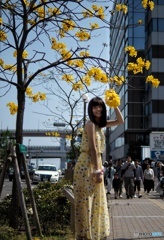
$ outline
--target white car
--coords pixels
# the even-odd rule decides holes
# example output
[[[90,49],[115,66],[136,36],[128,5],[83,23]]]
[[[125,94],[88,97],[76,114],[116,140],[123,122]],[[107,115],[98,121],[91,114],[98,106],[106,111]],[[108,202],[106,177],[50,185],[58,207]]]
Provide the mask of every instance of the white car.
[[[58,182],[59,178],[59,174],[55,166],[54,165],[50,165],[46,164],[47,165],[40,165],[34,172],[32,182],[42,182],[47,181],[51,182],[55,183],[53,182]]]

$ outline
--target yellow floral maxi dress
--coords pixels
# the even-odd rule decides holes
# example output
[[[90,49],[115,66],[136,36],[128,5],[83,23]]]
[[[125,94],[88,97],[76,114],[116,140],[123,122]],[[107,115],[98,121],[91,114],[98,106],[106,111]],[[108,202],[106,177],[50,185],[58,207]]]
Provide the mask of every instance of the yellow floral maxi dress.
[[[107,204],[106,193],[104,185],[104,182],[100,183],[95,183],[92,175],[94,170],[91,160],[91,157],[89,153],[89,145],[87,136],[85,132],[83,132],[82,140],[81,145],[81,153],[75,166],[74,173],[74,185],[75,207],[75,229],[76,237],[83,237],[86,239],[99,240],[104,238],[108,236],[110,232],[109,219],[109,214]],[[96,126],[95,132],[96,136],[96,146],[98,151],[99,157],[99,168],[102,168],[102,163],[101,154],[103,150],[104,146],[104,135],[101,130],[101,129]]]

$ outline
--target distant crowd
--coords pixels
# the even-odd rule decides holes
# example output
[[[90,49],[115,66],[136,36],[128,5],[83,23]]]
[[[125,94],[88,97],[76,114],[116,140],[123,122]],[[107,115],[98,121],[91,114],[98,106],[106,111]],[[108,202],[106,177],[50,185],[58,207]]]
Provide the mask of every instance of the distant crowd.
[[[124,186],[125,190],[127,199],[136,197],[140,198],[142,197],[141,190],[141,186],[143,186],[145,194],[149,195],[150,191],[157,191],[162,197],[164,193],[164,164],[159,161],[153,161],[149,158],[145,158],[142,164],[138,159],[132,160],[131,156],[127,156],[125,163],[120,158],[114,165],[112,161],[113,160],[105,161],[104,166],[104,183],[107,190],[107,194],[111,194],[112,187],[114,190],[114,195],[115,199],[122,198],[123,188]]]

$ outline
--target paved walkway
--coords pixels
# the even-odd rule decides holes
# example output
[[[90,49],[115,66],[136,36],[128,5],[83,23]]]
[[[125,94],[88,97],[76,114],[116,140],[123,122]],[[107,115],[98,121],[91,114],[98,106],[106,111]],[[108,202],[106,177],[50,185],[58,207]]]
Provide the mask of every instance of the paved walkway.
[[[127,199],[124,193],[122,198],[114,199],[114,194],[107,195],[109,205],[110,219],[111,229],[111,233],[108,240],[122,240],[135,239],[133,240],[140,239],[153,240],[164,239],[164,199],[161,199],[156,192],[151,192],[149,196],[143,193],[142,198]]]

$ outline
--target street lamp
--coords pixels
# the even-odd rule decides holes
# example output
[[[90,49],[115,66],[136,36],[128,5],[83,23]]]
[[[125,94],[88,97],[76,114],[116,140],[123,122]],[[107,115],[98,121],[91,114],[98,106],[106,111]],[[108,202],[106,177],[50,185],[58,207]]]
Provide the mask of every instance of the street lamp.
[[[37,169],[39,165],[39,161],[38,157],[42,152],[43,154],[43,149],[39,149],[41,150],[37,152],[36,155],[36,167]]]
[[[85,126],[86,120],[86,105],[89,101],[89,99],[88,94],[83,94],[82,97],[84,105],[84,109],[83,122],[83,128]]]
[[[31,139],[28,139],[28,152],[30,158],[30,145]]]

